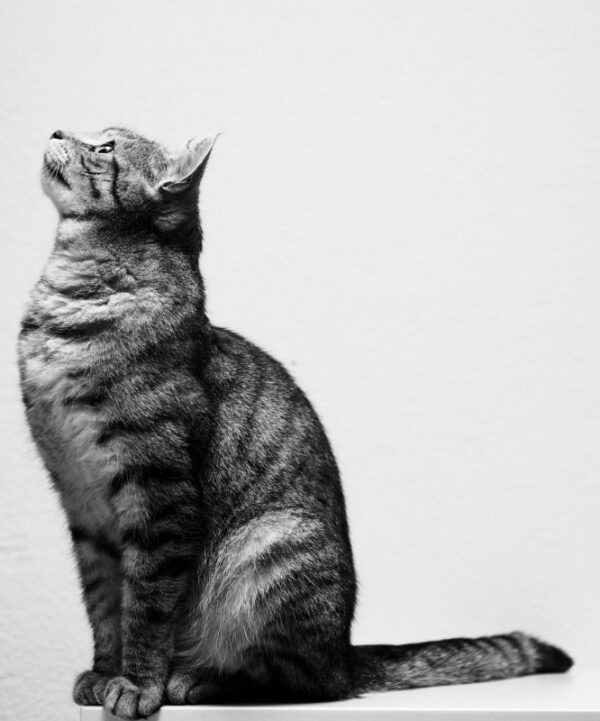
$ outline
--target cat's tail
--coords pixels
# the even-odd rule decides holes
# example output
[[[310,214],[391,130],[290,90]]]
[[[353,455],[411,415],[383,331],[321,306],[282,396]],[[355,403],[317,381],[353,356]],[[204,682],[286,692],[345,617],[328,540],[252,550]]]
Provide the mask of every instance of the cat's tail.
[[[459,638],[397,646],[391,645],[364,645],[352,647],[354,692],[359,694],[368,692],[487,681],[503,679],[532,674],[566,672],[573,664],[572,659],[560,649],[520,632],[513,632],[508,634],[477,638]]]

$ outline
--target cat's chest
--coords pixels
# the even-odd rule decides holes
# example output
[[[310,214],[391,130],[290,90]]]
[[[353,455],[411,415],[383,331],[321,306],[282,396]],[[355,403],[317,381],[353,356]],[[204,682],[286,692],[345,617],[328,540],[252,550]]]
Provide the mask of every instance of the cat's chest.
[[[83,362],[86,351],[85,343],[77,343],[37,331],[21,340],[20,347],[22,383],[28,406],[27,417],[34,439],[47,466],[52,473],[68,515],[74,520],[88,527],[103,527],[111,523],[112,513],[109,489],[110,481],[119,470],[118,452],[114,445],[101,443],[100,439],[107,415],[106,407],[98,401],[98,389],[93,374],[85,370]]]

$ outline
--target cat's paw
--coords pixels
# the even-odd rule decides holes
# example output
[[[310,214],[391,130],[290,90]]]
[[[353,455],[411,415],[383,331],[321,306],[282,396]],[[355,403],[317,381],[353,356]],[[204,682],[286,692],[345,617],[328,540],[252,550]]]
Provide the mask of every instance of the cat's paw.
[[[90,705],[95,706],[101,706],[104,699],[104,692],[109,678],[98,673],[92,670],[88,670],[83,672],[76,678],[73,689],[73,700],[79,705],[86,706]]]
[[[175,671],[171,677],[167,685],[166,693],[168,701],[171,705],[200,704],[205,703],[218,695],[221,690],[220,686],[211,682],[200,674],[195,674]]]
[[[186,704],[186,700],[188,691],[196,682],[196,678],[195,674],[175,671],[171,676],[167,684],[166,690],[166,694],[168,702],[173,705],[181,705]]]
[[[159,709],[162,703],[164,690],[162,686],[154,686],[140,687],[124,677],[116,677],[109,680],[105,690],[103,706],[106,710],[116,716],[127,721],[132,721],[150,716]]]

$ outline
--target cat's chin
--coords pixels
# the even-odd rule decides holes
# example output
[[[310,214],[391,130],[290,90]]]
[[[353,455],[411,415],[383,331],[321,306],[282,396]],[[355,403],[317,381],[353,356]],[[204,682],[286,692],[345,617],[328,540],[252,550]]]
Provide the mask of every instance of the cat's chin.
[[[58,211],[63,214],[68,212],[68,199],[71,193],[68,187],[63,183],[50,175],[44,166],[41,172],[41,182],[42,188],[46,196],[51,200]]]

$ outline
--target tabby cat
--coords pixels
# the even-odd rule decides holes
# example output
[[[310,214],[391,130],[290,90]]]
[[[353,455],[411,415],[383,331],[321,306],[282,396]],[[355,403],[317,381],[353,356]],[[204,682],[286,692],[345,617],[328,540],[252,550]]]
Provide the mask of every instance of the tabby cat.
[[[198,209],[199,186],[215,139],[192,141],[177,155],[127,129],[112,126],[99,133],[76,134],[59,131],[52,134],[43,158],[42,185],[60,214],[54,247],[25,312],[19,342],[21,385],[30,430],[65,510],[94,640],[94,664],[76,679],[73,695],[77,704],[102,705],[123,720],[147,717],[163,705],[233,701],[310,701],[342,699],[370,691],[472,682],[567,670],[573,661],[561,650],[520,632],[474,639],[461,638],[401,646],[352,646],[349,639],[357,586],[337,463],[315,411],[283,366],[233,331],[211,326],[205,314],[205,294],[198,263],[202,240]]]

